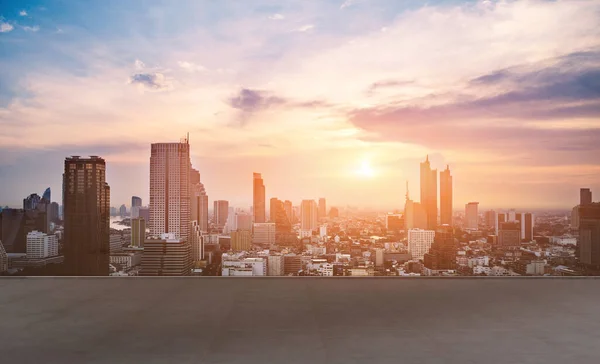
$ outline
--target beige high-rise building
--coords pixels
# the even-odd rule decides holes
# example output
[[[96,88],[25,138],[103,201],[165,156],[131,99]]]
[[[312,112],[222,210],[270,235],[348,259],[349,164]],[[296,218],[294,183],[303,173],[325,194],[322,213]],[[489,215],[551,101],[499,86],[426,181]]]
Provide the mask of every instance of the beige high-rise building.
[[[266,223],[266,214],[265,197],[266,199],[265,191],[265,187],[264,182],[260,173],[253,173],[253,209],[254,223]]]
[[[327,216],[326,203],[326,199],[324,198],[319,198],[318,207],[318,219],[325,219]]]
[[[465,205],[465,227],[468,229],[478,229],[479,220],[478,207],[479,202],[470,202]]]
[[[237,252],[246,251],[250,251],[252,246],[252,233],[247,230],[241,230],[239,231],[235,231],[231,232],[231,247],[232,251]]]
[[[159,235],[165,233],[172,233],[179,239],[187,239],[190,226],[190,172],[191,166],[189,141],[185,139],[178,143],[156,143],[151,145],[150,170],[150,217],[149,226],[151,235]]]
[[[225,200],[215,200],[213,206],[214,204],[213,213],[214,217],[213,221],[218,227],[220,229],[224,228],[227,222],[228,217],[229,213],[229,202]]]
[[[316,202],[313,200],[303,200],[301,204],[301,230],[309,231],[315,231],[318,227],[318,210]]]
[[[209,225],[208,222],[208,208],[209,200],[204,186],[200,179],[200,172],[194,169],[191,169],[190,179],[191,197],[191,210],[190,221],[197,221],[201,231],[204,232],[208,232]]]
[[[420,164],[420,202],[425,210],[427,217],[427,228],[430,230],[435,230],[437,223],[437,170],[432,170],[427,155],[426,161]]]
[[[449,169],[449,166],[447,166],[445,171],[440,172],[440,223],[443,225],[453,225],[452,217],[453,201],[452,180],[452,176]]]
[[[420,260],[424,259],[424,255],[428,253],[434,241],[435,235],[435,231],[430,230],[416,229],[408,230],[408,249],[411,254],[413,259],[417,259]]]
[[[255,223],[253,227],[254,227],[253,238],[253,243],[260,245],[267,246],[271,246],[269,245],[275,244],[276,228],[276,223]]]

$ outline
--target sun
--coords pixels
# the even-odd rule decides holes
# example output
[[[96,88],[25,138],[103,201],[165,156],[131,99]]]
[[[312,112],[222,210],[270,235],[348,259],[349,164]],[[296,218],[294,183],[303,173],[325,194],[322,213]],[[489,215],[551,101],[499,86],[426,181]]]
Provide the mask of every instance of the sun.
[[[363,161],[360,167],[357,171],[357,174],[362,177],[369,178],[370,178],[374,177],[375,173],[373,169],[368,161]]]

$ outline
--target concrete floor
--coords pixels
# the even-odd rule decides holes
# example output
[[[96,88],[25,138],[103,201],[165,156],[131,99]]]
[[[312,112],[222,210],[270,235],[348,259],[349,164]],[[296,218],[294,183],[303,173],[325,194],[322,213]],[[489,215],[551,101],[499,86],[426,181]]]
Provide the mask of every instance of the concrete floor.
[[[600,363],[600,279],[472,279],[332,278],[194,278],[172,279],[148,278],[0,278],[0,363],[179,363],[406,363]]]

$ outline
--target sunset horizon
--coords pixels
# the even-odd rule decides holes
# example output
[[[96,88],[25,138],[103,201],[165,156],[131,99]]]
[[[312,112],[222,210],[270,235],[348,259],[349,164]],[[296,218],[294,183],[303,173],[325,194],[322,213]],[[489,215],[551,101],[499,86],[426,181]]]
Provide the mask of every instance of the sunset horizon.
[[[407,180],[411,195],[419,194],[419,165],[428,155],[434,169],[440,171],[449,166],[455,181],[453,210],[461,210],[467,202],[478,201],[483,208],[571,209],[577,202],[579,187],[600,190],[600,32],[600,1],[436,1],[334,0],[321,2],[265,1],[216,3],[184,1],[130,1],[117,7],[98,2],[82,4],[53,1],[8,1],[0,5],[2,75],[0,79],[0,205],[19,206],[23,197],[50,187],[60,202],[62,167],[65,157],[97,155],[105,159],[112,206],[126,204],[132,195],[148,198],[150,145],[157,142],[175,142],[189,133],[192,165],[199,170],[211,199],[225,199],[239,208],[251,206],[251,173],[262,172],[268,196],[294,201],[326,197],[331,205],[387,210],[403,209]]]

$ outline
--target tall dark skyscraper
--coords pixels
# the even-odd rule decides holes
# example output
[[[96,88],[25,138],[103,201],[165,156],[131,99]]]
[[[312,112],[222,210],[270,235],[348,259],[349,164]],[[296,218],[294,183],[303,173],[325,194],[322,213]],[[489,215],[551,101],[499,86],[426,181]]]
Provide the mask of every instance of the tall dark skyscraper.
[[[432,170],[427,155],[426,161],[420,164],[420,192],[421,204],[425,210],[427,218],[427,228],[430,230],[435,230],[437,225],[437,170]]]
[[[440,172],[440,223],[443,225],[452,225],[453,194],[452,186],[452,176],[449,169],[448,165],[444,171]]]
[[[580,191],[580,205],[584,205],[591,204],[592,202],[592,193],[590,189],[588,188],[581,188]]]
[[[589,204],[584,204],[579,207],[579,240],[578,244],[579,252],[579,259],[581,263],[596,270],[600,268],[600,203],[591,203]]]
[[[33,210],[37,209],[37,207],[41,200],[40,196],[36,193],[34,193],[26,197],[23,201],[23,209],[26,210]]]
[[[87,158],[73,157],[65,159],[65,167],[63,177],[64,234],[65,248],[65,262],[68,274],[76,276],[107,276],[109,272],[109,237],[110,189],[106,182],[106,165],[104,159],[94,156]]]
[[[264,182],[260,173],[253,173],[253,214],[255,223],[262,223],[266,222],[266,216],[265,187]]]

